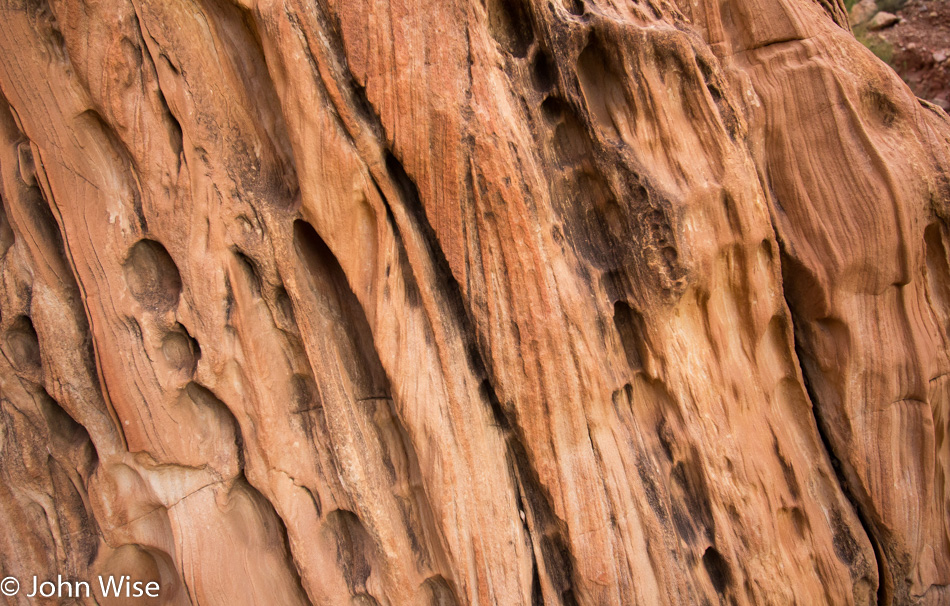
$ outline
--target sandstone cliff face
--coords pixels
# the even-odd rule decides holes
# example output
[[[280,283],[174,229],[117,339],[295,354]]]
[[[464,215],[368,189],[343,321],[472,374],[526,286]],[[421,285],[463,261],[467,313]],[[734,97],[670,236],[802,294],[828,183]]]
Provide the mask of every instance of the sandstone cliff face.
[[[917,100],[892,72],[852,37],[839,0],[2,0],[0,24],[0,449],[0,573],[22,579],[122,574],[162,583],[159,604],[950,604],[950,341],[950,121],[942,110]]]

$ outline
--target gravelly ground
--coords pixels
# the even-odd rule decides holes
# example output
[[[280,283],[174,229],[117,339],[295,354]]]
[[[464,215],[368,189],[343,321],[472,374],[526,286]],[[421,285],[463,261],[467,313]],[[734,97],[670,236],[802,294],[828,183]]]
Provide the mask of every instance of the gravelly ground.
[[[950,0],[909,0],[897,13],[903,20],[896,25],[877,34],[893,46],[892,65],[918,96],[931,101],[950,110]]]

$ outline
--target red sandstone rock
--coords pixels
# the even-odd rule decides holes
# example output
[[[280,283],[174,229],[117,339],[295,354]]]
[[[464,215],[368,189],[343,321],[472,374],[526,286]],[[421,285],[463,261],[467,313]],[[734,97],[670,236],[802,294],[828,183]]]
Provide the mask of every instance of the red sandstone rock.
[[[914,97],[897,76],[854,39],[838,0],[488,0],[477,2],[358,0],[4,0],[0,40],[0,265],[0,458],[1,573],[24,579],[122,574],[161,582],[160,604],[945,604],[950,600],[949,445],[948,115]]]

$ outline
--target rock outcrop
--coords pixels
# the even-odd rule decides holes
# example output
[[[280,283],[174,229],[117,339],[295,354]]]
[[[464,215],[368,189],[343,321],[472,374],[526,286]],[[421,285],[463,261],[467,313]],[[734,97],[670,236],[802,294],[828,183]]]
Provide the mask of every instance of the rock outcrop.
[[[0,267],[0,466],[0,574],[20,579],[120,575],[162,584],[157,604],[807,604],[950,604],[950,341],[950,121],[943,110],[917,99],[892,71],[853,38],[841,0],[420,0],[0,0]]]

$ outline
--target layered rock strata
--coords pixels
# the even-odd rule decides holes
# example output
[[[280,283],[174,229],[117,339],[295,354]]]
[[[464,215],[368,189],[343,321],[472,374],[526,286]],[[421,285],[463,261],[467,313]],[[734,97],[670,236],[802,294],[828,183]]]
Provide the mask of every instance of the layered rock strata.
[[[950,122],[943,110],[916,99],[896,75],[853,38],[840,0],[420,0],[0,0],[0,351],[0,551],[3,576],[87,579],[106,573],[161,582],[160,604],[946,604],[950,599],[950,444],[950,260],[948,250]]]

